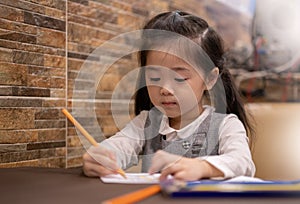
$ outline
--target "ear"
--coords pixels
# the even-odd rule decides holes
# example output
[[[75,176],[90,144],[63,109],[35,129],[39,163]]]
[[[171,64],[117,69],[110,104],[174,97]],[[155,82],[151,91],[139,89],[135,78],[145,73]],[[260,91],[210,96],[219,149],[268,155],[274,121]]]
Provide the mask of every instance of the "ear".
[[[220,68],[217,67],[213,68],[211,72],[208,75],[206,79],[206,89],[209,90],[214,86],[218,78],[219,74],[219,69]]]

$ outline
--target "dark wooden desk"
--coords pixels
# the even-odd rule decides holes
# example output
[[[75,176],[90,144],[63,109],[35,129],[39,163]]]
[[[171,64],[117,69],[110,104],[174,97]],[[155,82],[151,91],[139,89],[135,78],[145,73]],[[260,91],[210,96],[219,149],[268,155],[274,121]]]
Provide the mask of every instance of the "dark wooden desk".
[[[81,173],[81,169],[60,169],[38,168],[14,168],[10,169],[0,169],[0,204],[17,204],[21,203],[36,204],[86,204],[99,204],[105,200],[149,186],[150,185],[137,185],[115,184],[105,184],[96,178],[87,178]],[[140,203],[150,204],[173,203],[239,203],[257,203],[267,203],[272,204],[276,203],[280,204],[285,203],[300,203],[300,198],[267,198],[261,199],[253,198],[249,199],[235,198],[224,198],[188,199],[174,199],[165,197],[160,194],[158,194],[141,201]]]

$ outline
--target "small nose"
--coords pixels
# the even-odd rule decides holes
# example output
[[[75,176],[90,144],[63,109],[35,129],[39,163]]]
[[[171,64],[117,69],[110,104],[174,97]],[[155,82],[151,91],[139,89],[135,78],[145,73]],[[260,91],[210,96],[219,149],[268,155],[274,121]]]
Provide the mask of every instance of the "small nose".
[[[162,86],[160,90],[160,94],[164,96],[173,95],[174,93],[173,87],[172,89],[171,86],[165,85],[166,86]]]

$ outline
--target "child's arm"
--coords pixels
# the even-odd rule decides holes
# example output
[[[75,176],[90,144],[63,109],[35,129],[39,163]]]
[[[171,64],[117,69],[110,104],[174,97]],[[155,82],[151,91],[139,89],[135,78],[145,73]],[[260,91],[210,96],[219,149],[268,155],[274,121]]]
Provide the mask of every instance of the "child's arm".
[[[142,111],[140,115],[136,117],[129,123],[119,132],[107,139],[100,143],[100,145],[96,147],[92,147],[87,151],[90,153],[85,153],[83,157],[83,167],[84,173],[88,176],[101,176],[114,173],[116,173],[106,168],[102,164],[98,164],[102,161],[109,160],[113,163],[109,163],[110,166],[116,165],[124,169],[138,163],[138,154],[142,149],[144,142],[144,127],[148,112]]]
[[[245,128],[239,119],[235,115],[230,114],[226,118],[222,123],[219,130],[219,155],[201,157],[205,160],[212,165],[221,170],[224,174],[224,178],[230,178],[238,176],[254,176],[255,172],[255,167],[254,163],[252,159],[251,152],[249,146]]]
[[[101,146],[92,146],[83,156],[83,171],[86,176],[93,177],[103,176],[116,173],[116,170],[119,168],[117,164],[115,154],[111,151]]]
[[[159,150],[155,154],[152,160],[152,165],[149,170],[149,173],[155,173],[160,171],[161,175],[160,180],[166,179],[168,175],[173,175],[177,179],[182,180],[186,180],[190,181],[197,180],[203,178],[219,177],[223,177],[225,175],[221,171],[206,161],[198,158],[188,158],[177,155],[171,154],[165,151]]]
[[[161,179],[164,179],[168,174],[172,174],[176,178],[184,180],[197,180],[202,178],[219,177],[219,176],[227,178],[244,175],[245,176],[253,176],[255,172],[255,167],[251,157],[250,149],[249,148],[245,130],[241,122],[233,115],[229,115],[220,126],[219,135],[220,135],[219,142],[219,155],[206,156],[193,159],[171,154],[163,151],[156,152],[152,160],[152,165],[149,169],[150,173],[161,171],[162,175]]]

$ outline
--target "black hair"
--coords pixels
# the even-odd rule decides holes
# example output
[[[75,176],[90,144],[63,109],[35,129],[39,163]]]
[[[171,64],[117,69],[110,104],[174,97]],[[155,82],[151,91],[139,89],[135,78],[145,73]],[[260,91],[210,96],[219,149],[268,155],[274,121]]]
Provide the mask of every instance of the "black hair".
[[[223,41],[221,37],[213,28],[209,27],[208,23],[203,19],[194,15],[192,15],[186,12],[177,11],[169,12],[162,13],[154,17],[144,26],[143,30],[152,29],[161,30],[173,32],[189,38],[201,46],[202,50],[203,49],[215,66],[208,66],[202,67],[207,74],[215,67],[218,67],[220,75],[216,83],[210,92],[210,99],[213,104],[217,112],[224,113],[234,113],[242,122],[246,129],[251,142],[254,136],[254,129],[248,118],[249,117],[246,113],[242,99],[234,83],[232,76],[227,68],[224,67],[225,60],[224,55],[225,51]],[[142,68],[140,72],[138,84],[137,83],[138,88],[135,97],[135,114],[138,115],[143,110],[150,110],[153,106],[149,96],[145,82],[145,69],[142,67],[146,65],[147,50],[142,49],[139,53],[139,62]],[[226,94],[219,94],[223,91]]]

